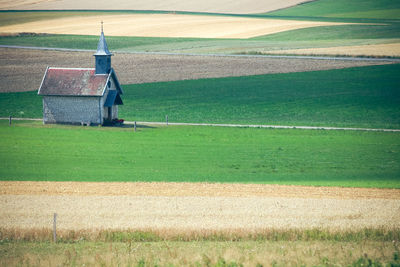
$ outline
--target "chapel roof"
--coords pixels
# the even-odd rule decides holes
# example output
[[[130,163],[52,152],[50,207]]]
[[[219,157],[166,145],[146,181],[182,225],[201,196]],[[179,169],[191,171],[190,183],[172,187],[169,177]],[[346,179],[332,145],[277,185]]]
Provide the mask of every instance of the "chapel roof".
[[[107,85],[108,80],[113,77],[119,94],[122,94],[122,90],[113,70],[113,68],[109,74],[95,74],[95,68],[60,68],[48,67],[46,71],[41,85],[38,94],[41,95],[66,96],[103,96]]]

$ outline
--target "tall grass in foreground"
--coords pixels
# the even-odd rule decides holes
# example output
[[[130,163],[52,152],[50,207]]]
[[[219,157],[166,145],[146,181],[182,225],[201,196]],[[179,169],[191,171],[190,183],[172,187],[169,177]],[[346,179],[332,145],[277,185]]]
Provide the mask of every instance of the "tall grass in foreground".
[[[178,235],[177,240],[171,239],[162,239],[163,232],[143,232],[137,231],[127,232],[99,231],[100,240],[90,241],[80,238],[75,241],[62,240],[56,244],[48,241],[15,239],[11,240],[2,238],[0,242],[0,266],[128,266],[216,266],[220,267],[231,266],[358,266],[399,266],[399,231],[379,230],[367,229],[356,231],[351,235],[337,232],[340,236],[340,240],[336,240],[335,233],[329,233],[323,230],[314,230],[300,231],[291,230],[277,231],[272,231],[279,239],[261,239],[231,240],[229,236],[206,239],[194,239],[181,241]],[[37,237],[50,234],[50,230],[29,230]],[[2,229],[0,234],[21,234],[22,232],[14,229],[14,232]],[[292,240],[292,236],[311,236],[306,240]],[[320,238],[322,232],[333,239]],[[80,234],[69,232],[76,239]],[[131,236],[125,240],[121,239],[122,235]],[[357,232],[359,237],[353,237]]]

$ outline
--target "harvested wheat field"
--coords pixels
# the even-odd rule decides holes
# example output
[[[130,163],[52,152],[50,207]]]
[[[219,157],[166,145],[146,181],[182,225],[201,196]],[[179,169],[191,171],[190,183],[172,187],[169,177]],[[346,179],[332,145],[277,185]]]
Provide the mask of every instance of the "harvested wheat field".
[[[357,46],[345,46],[335,47],[319,48],[299,49],[283,50],[267,51],[268,54],[285,54],[308,55],[327,55],[358,56],[366,56],[379,57],[383,56],[388,57],[400,57],[400,43],[391,43],[389,44],[363,45]]]
[[[84,9],[89,10],[154,10],[177,11],[205,12],[226,13],[246,14],[253,13],[261,13],[279,9],[285,8],[305,2],[309,2],[306,0],[287,0],[283,1],[277,0],[242,0],[238,1],[224,0],[205,0],[201,1],[195,0],[176,1],[172,0],[126,0],[108,1],[88,0],[84,1],[72,0],[18,0],[12,1],[4,0],[0,0],[0,9],[35,10],[80,10]]]
[[[304,21],[269,19],[260,19],[240,17],[214,16],[184,15],[170,14],[130,14],[126,15],[113,15],[69,17],[47,20],[43,20],[0,27],[0,33],[15,33],[26,32],[56,34],[98,35],[100,22],[104,20],[106,36],[130,36],[153,37],[184,37],[207,38],[248,38],[303,28],[322,26],[343,25],[346,23]]]
[[[252,75],[274,73],[282,73],[334,69],[356,66],[361,66],[385,64],[389,62],[379,61],[367,61],[325,60],[303,59],[291,59],[248,57],[233,57],[227,56],[221,57],[207,56],[136,54],[114,53],[112,60],[113,68],[117,71],[119,80],[123,84],[143,83],[194,79]],[[47,66],[60,67],[94,67],[93,52],[74,52],[22,49],[0,48],[0,56],[2,60],[0,64],[0,92],[32,91],[38,89]]]
[[[141,229],[173,229],[177,231],[200,230],[211,230],[222,231],[232,229],[251,232],[260,229],[303,229],[316,228],[332,230],[354,230],[366,228],[400,228],[400,189],[380,189],[288,186],[248,184],[244,185],[234,184],[148,183],[91,183],[69,182],[0,182],[0,228],[9,229],[51,228],[53,213],[58,213],[58,228],[62,230]]]

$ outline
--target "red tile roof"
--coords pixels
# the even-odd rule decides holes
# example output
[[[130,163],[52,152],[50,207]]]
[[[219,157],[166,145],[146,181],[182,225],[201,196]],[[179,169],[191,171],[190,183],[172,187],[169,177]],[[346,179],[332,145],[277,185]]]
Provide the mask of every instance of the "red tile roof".
[[[95,68],[88,69],[80,68],[51,68],[53,67],[47,69],[40,88],[38,94],[41,95],[70,96],[102,96],[110,74],[101,74],[95,75]]]

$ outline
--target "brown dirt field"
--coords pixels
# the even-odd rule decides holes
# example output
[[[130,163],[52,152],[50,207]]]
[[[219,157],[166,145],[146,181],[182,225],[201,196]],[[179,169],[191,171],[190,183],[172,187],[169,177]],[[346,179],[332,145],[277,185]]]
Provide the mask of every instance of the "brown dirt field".
[[[357,46],[346,46],[336,47],[320,48],[300,49],[267,51],[267,53],[272,54],[285,54],[308,55],[332,55],[355,56],[379,56],[400,57],[400,43],[391,43],[389,44],[363,45]]]
[[[271,34],[286,31],[311,27],[337,25],[344,25],[345,23],[322,22],[268,19],[262,19],[238,17],[216,16],[182,15],[170,14],[131,14],[127,15],[111,15],[71,17],[65,17],[56,19],[35,21],[20,24],[8,25],[0,27],[0,33],[15,33],[26,32],[56,34],[91,35],[96,35],[99,29],[100,21],[105,21],[105,29],[107,36],[130,36],[153,37],[182,37],[205,38],[249,38]]]
[[[227,77],[275,73],[282,73],[308,71],[344,68],[348,67],[387,64],[387,62],[378,62],[331,60],[297,59],[265,58],[255,57],[228,57],[172,55],[138,54],[131,54],[115,53],[112,59],[113,68],[116,70],[119,80],[123,84],[144,83],[166,81]],[[0,48],[0,56],[1,60],[0,67],[0,92],[32,91],[38,89],[47,66],[60,67],[94,67],[94,61],[93,52],[71,52],[22,49]]]
[[[242,229],[242,231],[251,231],[259,229],[302,229],[317,228],[335,230],[353,230],[365,228],[400,228],[400,190],[381,189],[331,188],[268,185],[164,183],[104,183],[38,182],[0,182],[0,227],[12,229],[51,228],[53,212],[58,213],[58,227],[65,230],[102,229],[179,229],[183,231],[194,230],[215,230]]]
[[[16,0],[12,1],[6,0],[0,0],[0,9],[42,10],[80,10],[84,9],[109,10],[154,10],[177,11],[207,12],[245,14],[266,12],[284,8],[299,4],[308,1],[302,0],[265,0],[261,1],[257,0],[242,0],[238,1],[224,0],[201,0],[203,1],[193,0],[178,1],[170,0],[123,0],[111,1],[87,0],[83,1],[73,0]]]

